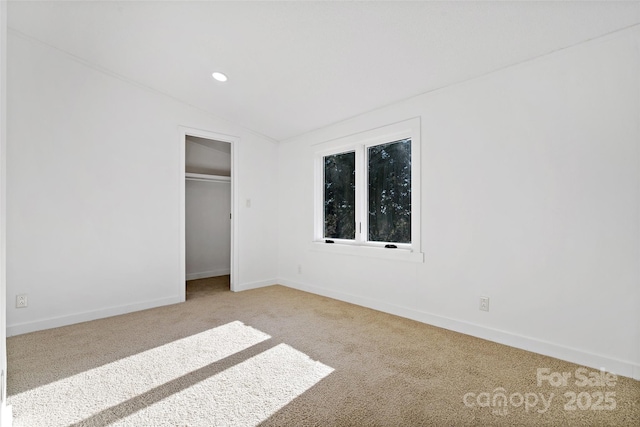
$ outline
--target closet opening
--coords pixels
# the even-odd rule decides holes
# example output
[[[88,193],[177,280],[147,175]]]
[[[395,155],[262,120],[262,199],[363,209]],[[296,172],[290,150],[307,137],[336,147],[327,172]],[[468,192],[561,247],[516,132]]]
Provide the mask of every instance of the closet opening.
[[[234,199],[233,158],[235,141],[231,138],[202,131],[185,130],[183,136],[184,170],[183,248],[182,253],[184,277],[182,291],[187,299],[196,298],[204,293],[234,290],[234,264],[233,225]]]

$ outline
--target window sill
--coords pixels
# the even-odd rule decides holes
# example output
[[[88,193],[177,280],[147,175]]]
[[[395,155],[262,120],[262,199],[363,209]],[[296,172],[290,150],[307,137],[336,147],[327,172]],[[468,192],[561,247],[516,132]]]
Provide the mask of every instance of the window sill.
[[[379,247],[336,243],[329,244],[323,242],[311,242],[309,250],[313,252],[321,252],[344,255],[366,257],[412,262],[420,263],[424,263],[424,253],[420,252],[415,252],[409,249],[398,248],[394,249]]]

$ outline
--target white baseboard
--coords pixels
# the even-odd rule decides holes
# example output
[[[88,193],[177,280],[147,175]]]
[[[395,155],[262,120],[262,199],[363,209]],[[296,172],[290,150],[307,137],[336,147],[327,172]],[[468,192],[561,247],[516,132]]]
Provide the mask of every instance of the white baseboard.
[[[192,280],[204,278],[214,277],[228,275],[230,274],[230,268],[225,268],[221,269],[218,269],[210,271],[191,273],[186,274],[186,280]]]
[[[182,302],[185,301],[178,296],[175,296],[132,304],[79,313],[22,323],[10,325],[7,326],[7,336],[11,336],[69,325],[94,320],[133,312]]]
[[[259,281],[239,284],[233,287],[233,291],[235,292],[253,289],[274,285],[279,282],[275,279],[268,279],[270,280]]]
[[[12,406],[10,405],[6,405],[3,401],[0,405],[0,427],[12,427],[13,416],[12,413]]]
[[[596,369],[605,368],[606,371],[635,379],[640,381],[640,365],[629,361],[620,360],[597,354],[509,332],[480,326],[475,324],[396,305],[386,302],[305,284],[280,277],[276,283],[292,288],[332,298],[373,309],[407,318],[438,327],[540,354],[548,356]]]
[[[48,329],[114,316],[156,307],[184,302],[184,298],[177,296],[127,305],[73,314],[28,322],[9,325],[7,327],[7,336],[13,336]],[[268,280],[245,283],[240,284],[234,287],[234,291],[241,291],[273,285],[277,283],[276,279],[270,279]]]

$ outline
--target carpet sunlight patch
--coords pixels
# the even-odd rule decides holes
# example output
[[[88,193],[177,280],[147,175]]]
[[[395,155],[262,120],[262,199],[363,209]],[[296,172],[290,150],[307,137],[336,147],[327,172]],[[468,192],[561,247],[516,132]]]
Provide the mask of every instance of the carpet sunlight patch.
[[[14,426],[66,426],[81,422],[95,414],[113,407],[173,380],[244,350],[270,338],[267,334],[245,325],[239,321],[235,321],[116,361],[10,397],[8,403],[14,407]]]
[[[256,426],[328,375],[334,370],[330,367],[311,359],[305,354],[285,344],[280,344],[255,356],[146,408],[113,424],[117,426],[149,425],[162,426],[190,425],[195,426]]]

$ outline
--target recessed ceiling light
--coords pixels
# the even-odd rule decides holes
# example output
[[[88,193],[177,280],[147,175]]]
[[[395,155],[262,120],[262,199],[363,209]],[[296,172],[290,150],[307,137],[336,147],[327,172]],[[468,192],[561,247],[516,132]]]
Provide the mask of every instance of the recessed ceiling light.
[[[213,78],[218,81],[222,82],[226,82],[228,79],[226,75],[220,72],[213,72],[212,75]]]

